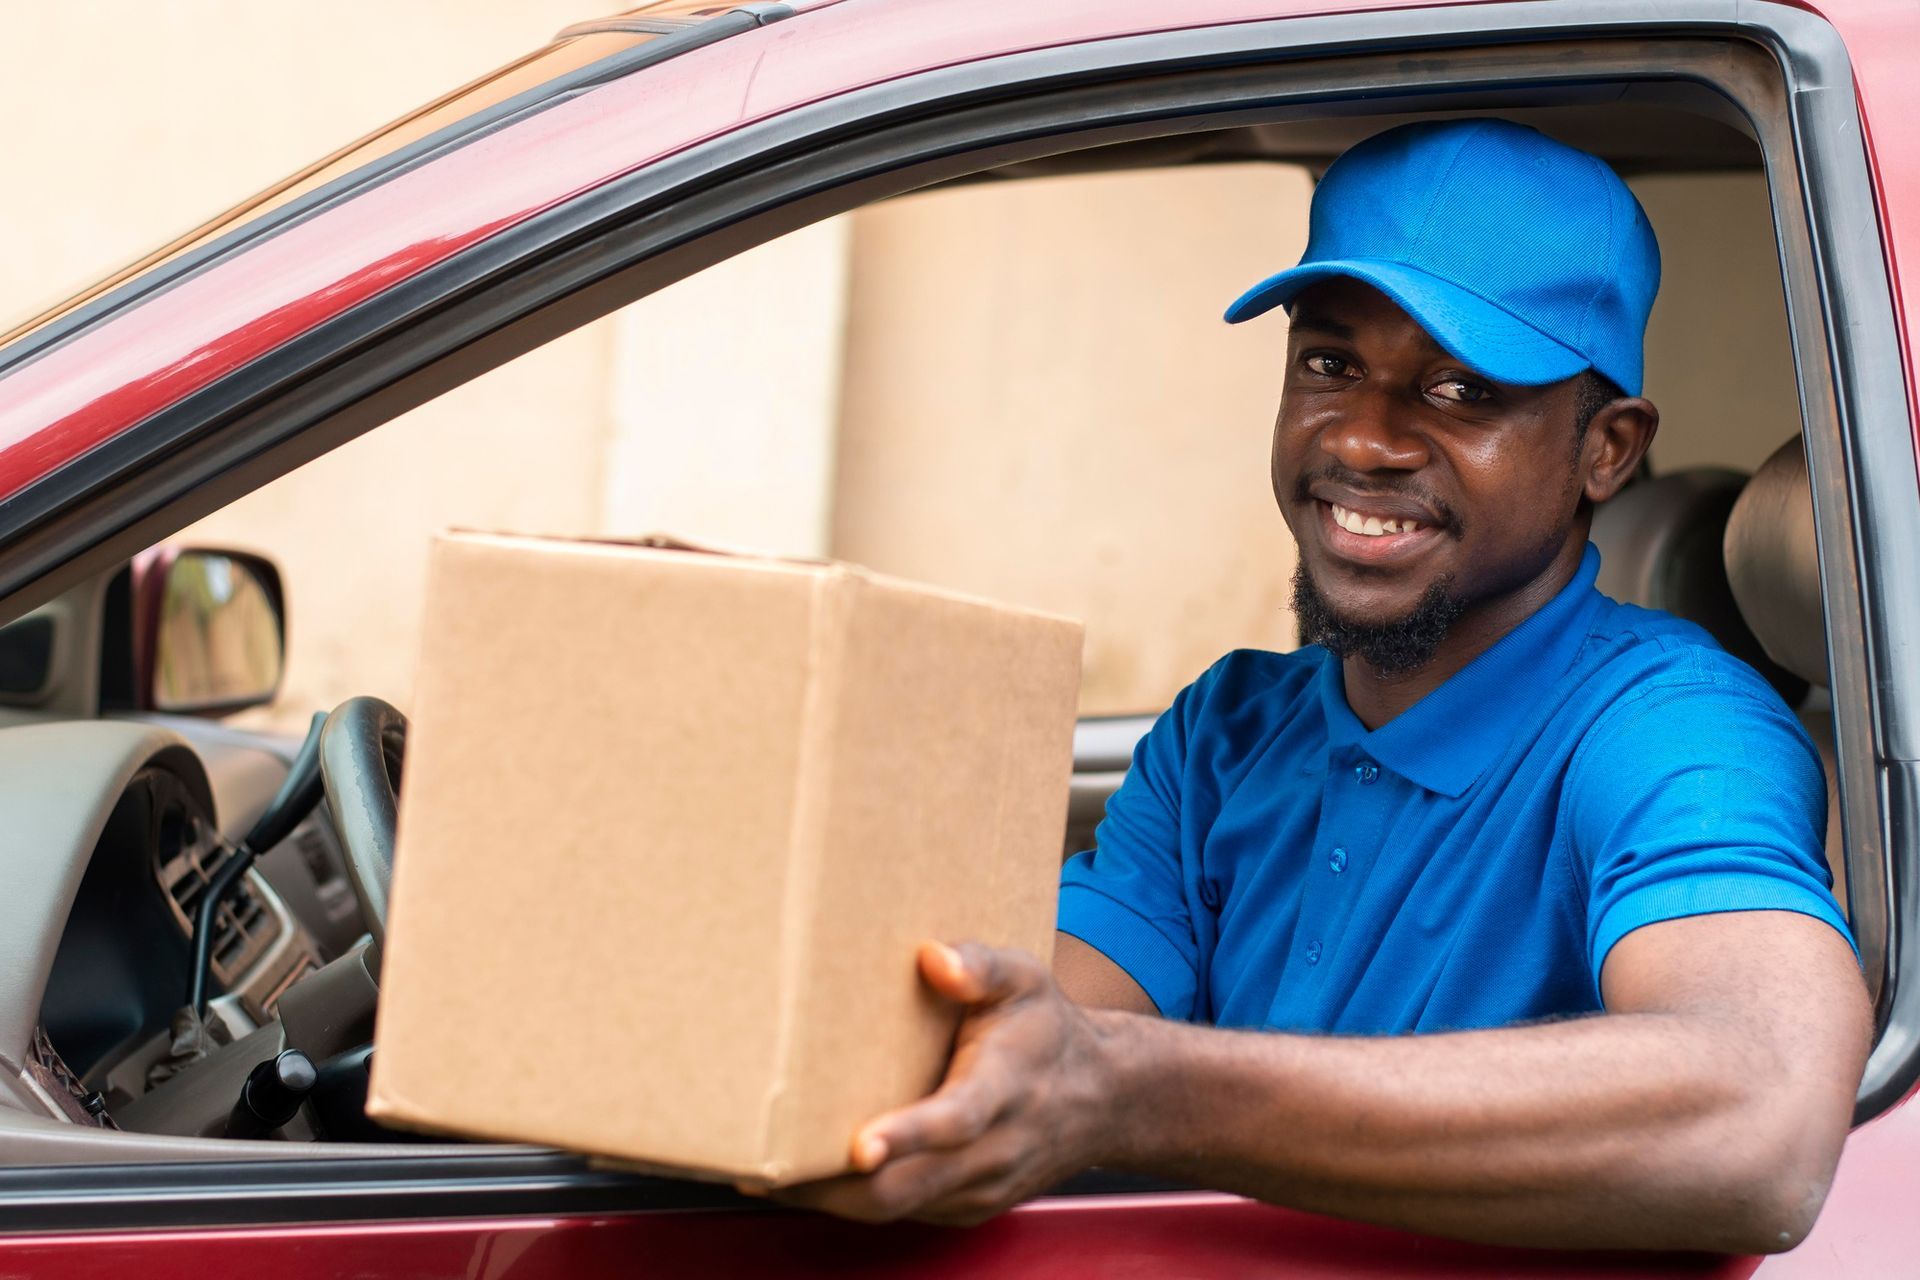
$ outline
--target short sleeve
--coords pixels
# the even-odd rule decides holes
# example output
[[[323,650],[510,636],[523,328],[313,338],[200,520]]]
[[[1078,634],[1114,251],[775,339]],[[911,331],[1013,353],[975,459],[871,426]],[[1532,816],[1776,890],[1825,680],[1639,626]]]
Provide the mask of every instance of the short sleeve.
[[[1577,753],[1567,782],[1572,844],[1587,876],[1587,943],[1596,993],[1607,956],[1618,941],[1636,929],[1667,920],[1732,911],[1785,910],[1821,919],[1853,943],[1833,893],[1825,857],[1826,789],[1818,754],[1794,717],[1755,676],[1715,667],[1733,662],[1717,654],[1696,657],[1697,679],[1644,685],[1598,721]]]
[[[1185,689],[1136,746],[1128,774],[1108,802],[1104,818],[1096,830],[1096,847],[1067,861],[1062,878],[1057,928],[1102,952],[1144,989],[1164,1017],[1189,1020],[1196,1006],[1198,949],[1186,893],[1182,848],[1182,781],[1197,713],[1213,670]]]

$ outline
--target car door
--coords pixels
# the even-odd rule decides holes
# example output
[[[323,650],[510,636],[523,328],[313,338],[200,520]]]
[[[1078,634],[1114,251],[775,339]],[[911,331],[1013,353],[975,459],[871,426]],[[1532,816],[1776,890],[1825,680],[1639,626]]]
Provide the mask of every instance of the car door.
[[[1897,641],[1920,630],[1895,585],[1920,544],[1896,300],[1875,233],[1900,248],[1919,193],[1884,181],[1860,147],[1853,77],[1898,78],[1883,47],[1867,60],[1822,20],[1786,7],[1677,3],[1659,12],[1599,4],[1302,6],[1269,0],[963,6],[843,0],[810,6],[745,6],[616,67],[587,67],[559,93],[530,92],[478,129],[454,123],[360,172],[333,176],[117,285],[0,351],[0,601],[24,606],[438,392],[603,312],[779,233],[866,201],[1019,161],[1240,121],[1305,121],[1355,99],[1410,112],[1467,102],[1592,100],[1595,85],[1627,93],[1682,83],[1747,119],[1769,155],[1819,502],[1856,921],[1884,1027],[1840,1180],[1814,1242],[1765,1271],[1916,1255],[1920,1232],[1887,1198],[1920,1151],[1919,1123],[1896,1109],[1920,1070],[1920,983],[1900,980],[1917,953],[1898,944],[1911,911],[1913,671]],[[1749,1275],[1753,1259],[1531,1252],[1441,1241],[1096,1171],[977,1230],[858,1226],[751,1204],[720,1188],[607,1173],[555,1153],[478,1148],[421,1155],[0,1169],[0,1274],[196,1276],[255,1266],[280,1274],[812,1274]],[[1074,815],[1084,828],[1122,771],[1138,721],[1084,727]],[[1855,29],[1910,48],[1917,27],[1884,19]]]

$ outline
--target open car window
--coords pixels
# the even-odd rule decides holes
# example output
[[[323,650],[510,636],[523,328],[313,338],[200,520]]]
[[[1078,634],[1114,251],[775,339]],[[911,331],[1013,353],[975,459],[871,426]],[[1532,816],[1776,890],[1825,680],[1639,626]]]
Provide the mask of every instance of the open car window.
[[[1742,310],[1752,329],[1725,367],[1753,370],[1754,412],[1727,413],[1712,370],[1673,370],[1691,411],[1676,418],[1657,469],[1751,468],[1796,430],[1804,430],[1825,580],[1832,729],[1852,921],[1886,1029],[1861,1097],[1863,1117],[1901,1097],[1920,1068],[1901,903],[1912,823],[1910,675],[1893,662],[1892,636],[1913,633],[1897,574],[1919,544],[1905,403],[1883,267],[1870,253],[1873,208],[1848,104],[1803,87],[1845,83],[1845,58],[1817,21],[1782,13],[1770,37],[1714,30],[1708,14],[1671,39],[1600,27],[1509,43],[1520,17],[1500,5],[1241,26],[1058,48],[929,72],[785,113],[675,154],[447,254],[390,290],[376,290],[98,443],[84,462],[22,487],[0,523],[0,591],[31,604],[329,448],[618,306],[695,276],[697,269],[853,209],[876,243],[918,238],[993,253],[992,199],[1066,203],[1063,222],[1099,216],[1097,193],[1209,187],[1247,165],[1265,186],[1301,188],[1347,142],[1403,117],[1444,110],[1536,114],[1618,161],[1653,198],[1695,182],[1724,186],[1748,253],[1771,248],[1784,282],[1785,311]],[[1066,406],[1077,384],[1044,382],[1064,363],[1091,378],[1117,353],[1078,349],[1075,324],[1049,325],[1008,342],[1034,384],[1018,386],[980,344],[1009,334],[953,337],[954,316],[995,277],[933,262],[926,288],[893,276],[860,278],[867,293],[869,330],[850,329],[848,359],[907,365],[918,377],[852,387],[834,483],[867,504],[835,512],[827,549],[916,576],[1093,613],[1151,562],[1160,582],[1214,570],[1228,583],[1284,572],[1283,550],[1226,567],[1166,556],[1168,538],[1142,543],[1170,477],[1103,439],[1105,401]],[[1192,672],[1202,649],[1289,642],[1278,599],[1223,600],[1203,584],[1191,609],[1228,618],[1191,648],[1115,645],[1086,706],[1093,713],[1150,713]],[[1125,360],[1165,354],[1159,386],[1241,379],[1202,422],[1169,421],[1150,397],[1103,389],[1190,466],[1248,474],[1209,450],[1253,447],[1265,432],[1257,363],[1207,379],[1143,324]],[[1078,548],[1090,570],[955,554],[969,514],[1005,484],[974,428],[1004,433],[993,459],[1017,458],[1022,538]],[[494,1151],[433,1166],[436,1176],[497,1179],[477,1204],[520,1206],[542,1158]],[[973,465],[976,500],[939,499],[895,454],[918,440],[984,449],[944,471],[962,490]],[[348,1161],[332,1172],[286,1172],[279,1186],[359,1187],[370,1205],[386,1173]],[[1055,281],[1002,280],[1071,302],[1073,259],[1062,254]],[[618,1182],[562,1164],[588,1206]],[[1086,750],[1084,774],[1113,774],[1120,753],[1105,741]],[[1114,635],[1152,630],[1161,619],[1114,609]],[[1164,187],[1122,185],[1120,173],[1167,167]],[[1147,220],[1135,205],[1108,230],[1123,242]],[[663,1203],[710,1202],[714,1192],[657,1189]],[[1425,55],[1414,69],[1393,48],[1418,35]],[[1044,453],[1035,417],[1072,442]],[[1160,268],[1177,277],[1184,260],[1163,243]],[[1203,448],[1178,450],[1185,436],[1216,431]],[[1259,491],[1235,500],[1251,520]]]

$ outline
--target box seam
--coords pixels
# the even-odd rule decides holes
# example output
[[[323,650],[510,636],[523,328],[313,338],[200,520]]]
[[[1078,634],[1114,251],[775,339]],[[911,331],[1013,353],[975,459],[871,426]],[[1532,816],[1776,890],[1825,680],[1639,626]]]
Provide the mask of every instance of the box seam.
[[[780,916],[777,1028],[774,1049],[774,1078],[762,1102],[761,1133],[764,1174],[778,1182],[791,1172],[792,1100],[785,1089],[799,1056],[811,948],[822,869],[833,769],[833,747],[841,699],[846,614],[853,589],[862,577],[836,564],[819,573],[811,588],[806,686],[803,696],[794,806],[789,834],[790,861]]]

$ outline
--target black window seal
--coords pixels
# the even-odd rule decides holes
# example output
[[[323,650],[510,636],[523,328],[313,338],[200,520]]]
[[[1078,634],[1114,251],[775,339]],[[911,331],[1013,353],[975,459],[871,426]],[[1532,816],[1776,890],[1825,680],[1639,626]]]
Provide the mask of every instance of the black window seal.
[[[697,20],[682,18],[611,18],[583,22],[563,28],[555,37],[556,41],[594,34],[673,34],[693,25]]]
[[[639,33],[668,34],[709,21],[707,17],[690,16],[650,17],[643,14],[638,16],[616,16],[579,22],[563,28],[555,37],[556,42],[593,34],[624,34]],[[728,13],[753,17],[759,26],[794,15],[795,11],[787,3],[770,3],[762,1],[732,5]]]
[[[0,1168],[0,1237],[46,1232],[283,1225],[301,1222],[359,1222],[569,1214],[639,1214],[725,1210],[782,1211],[768,1201],[743,1197],[728,1185],[632,1174],[595,1167],[577,1156],[538,1149],[494,1149],[465,1156],[411,1156],[99,1166],[80,1165]],[[1166,1180],[1106,1170],[1090,1170],[1049,1191],[1056,1198],[1191,1190]]]
[[[594,34],[657,34],[657,38],[616,52],[488,106],[364,164],[259,217],[246,220],[215,239],[141,273],[83,305],[32,330],[0,350],[0,377],[38,360],[117,312],[165,293],[246,247],[279,235],[342,202],[594,88],[621,79],[688,52],[793,15],[787,4],[749,3],[709,18],[621,24],[590,23],[561,31],[550,45],[528,56],[536,57],[563,41]]]
[[[802,179],[800,161],[766,167],[767,156],[786,143],[822,137],[821,122],[846,122],[851,152],[867,144],[851,131],[899,106],[891,131],[927,105],[911,91],[938,77],[988,103],[1061,67],[1060,84],[1098,84],[1100,73],[1073,64],[1094,46],[1070,46],[904,80],[797,111],[685,153],[593,194],[526,232],[550,237],[549,255],[521,261],[525,245],[488,244],[438,269],[409,297],[383,296],[134,430],[147,438],[117,457],[104,445],[66,501],[42,502],[37,512],[0,507],[0,538],[37,554],[3,557],[0,592],[24,595],[40,575],[77,575],[276,475],[507,357],[730,253],[831,212],[851,191],[901,184],[885,163]],[[1385,52],[1609,35],[1754,40],[1774,50],[1786,78],[1798,171],[1840,205],[1812,209],[1806,239],[1819,269],[1810,283],[1796,262],[1788,277],[1804,293],[1792,310],[1804,397],[1828,357],[1839,440],[1811,459],[1822,493],[1822,553],[1827,570],[1855,576],[1857,590],[1886,605],[1890,567],[1862,558],[1846,525],[1833,537],[1834,505],[1865,497],[1873,539],[1907,539],[1892,574],[1908,572],[1919,545],[1904,379],[1883,265],[1857,249],[1879,241],[1844,49],[1824,21],[1775,6],[1742,6],[1743,22],[1722,4],[1672,5],[1661,21],[1619,19],[1619,7],[1565,0],[1289,20],[1104,42],[1109,60],[1158,49],[1174,68],[1279,63],[1362,48]],[[1845,776],[1848,791],[1867,791],[1868,813],[1886,812],[1891,850],[1911,848],[1913,759],[1885,756],[1879,777]],[[1888,941],[1900,969],[1882,988],[1891,1027],[1920,1028],[1920,984],[1898,980],[1915,964],[1890,919]],[[1862,1119],[1904,1093],[1916,1067],[1910,1055],[1871,1071],[1861,1096]],[[1897,597],[1885,609],[1835,620],[1863,639],[1862,666],[1881,631],[1910,619]],[[406,362],[366,351],[366,342],[409,324],[425,336]],[[1897,695],[1867,741],[1911,724],[1908,677],[1885,686]],[[1876,310],[1885,312],[1878,338],[1895,343],[1891,364],[1859,366],[1877,350],[1844,345],[1872,327]],[[164,473],[167,492],[157,498],[111,483],[146,465]],[[1912,876],[1888,863],[1903,911],[1913,906]],[[1056,122],[1047,127],[1074,150],[1092,137]],[[1206,48],[1199,37],[1241,36],[1239,47]],[[1575,12],[1615,16],[1567,30]],[[445,1176],[457,1178],[473,1157],[449,1157]],[[1785,206],[1792,184],[1776,206],[1791,223],[1808,212]],[[1906,804],[1879,810],[1879,785]],[[198,431],[195,415],[210,415],[218,430]]]
[[[1815,16],[1770,4],[1744,6],[1743,14],[1770,22],[1769,41],[1788,82],[1788,135],[1764,140],[1800,395],[1821,565],[1851,917],[1875,997],[1876,1039],[1856,1100],[1854,1122],[1863,1123],[1890,1109],[1920,1081],[1920,948],[1908,934],[1920,923],[1920,870],[1912,863],[1920,830],[1915,784],[1920,747],[1920,661],[1915,651],[1920,599],[1906,587],[1920,575],[1920,523],[1907,378],[1850,63],[1837,33]],[[1856,880],[1880,888],[1878,899],[1853,893]]]

